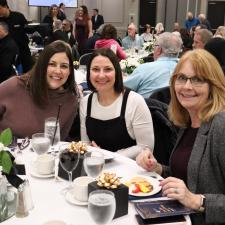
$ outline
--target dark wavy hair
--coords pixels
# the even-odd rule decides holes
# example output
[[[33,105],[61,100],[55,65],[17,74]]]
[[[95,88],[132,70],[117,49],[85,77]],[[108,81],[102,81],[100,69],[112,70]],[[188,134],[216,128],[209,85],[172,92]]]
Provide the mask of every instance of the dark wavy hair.
[[[63,85],[64,89],[66,89],[71,92],[77,95],[77,92],[75,87],[74,70],[73,65],[72,54],[70,46],[66,43],[58,40],[58,41],[53,42],[47,46],[45,48],[41,53],[38,59],[38,60],[30,72],[26,75],[21,77],[21,79],[25,82],[28,89],[34,101],[38,106],[42,107],[48,104],[49,98],[49,89],[47,81],[47,75],[46,77],[49,61],[54,54],[59,53],[65,53],[67,56],[69,60],[69,64],[70,74],[65,84]]]
[[[117,36],[117,32],[116,28],[112,25],[111,24],[107,24],[105,25],[104,25],[101,35],[101,39],[115,39],[116,41]]]
[[[113,66],[115,70],[115,77],[114,90],[118,93],[119,93],[123,92],[124,88],[123,83],[122,73],[120,65],[117,57],[111,49],[107,48],[99,48],[101,49],[96,49],[93,53],[88,65],[87,66],[87,82],[90,89],[91,90],[95,92],[96,92],[96,90],[94,86],[92,84],[90,80],[90,72],[92,61],[93,61],[95,57],[100,56],[107,57],[113,65]]]

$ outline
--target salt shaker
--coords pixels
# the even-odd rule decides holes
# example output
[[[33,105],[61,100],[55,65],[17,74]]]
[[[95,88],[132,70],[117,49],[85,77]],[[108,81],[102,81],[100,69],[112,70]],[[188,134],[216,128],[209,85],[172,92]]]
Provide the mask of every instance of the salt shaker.
[[[24,182],[24,190],[26,205],[28,210],[32,210],[34,207],[34,206],[31,193],[30,187],[29,180],[26,179]]]
[[[29,215],[26,199],[25,194],[25,183],[23,183],[18,187],[17,196],[17,204],[16,213],[16,217],[23,218],[21,217],[25,217]]]

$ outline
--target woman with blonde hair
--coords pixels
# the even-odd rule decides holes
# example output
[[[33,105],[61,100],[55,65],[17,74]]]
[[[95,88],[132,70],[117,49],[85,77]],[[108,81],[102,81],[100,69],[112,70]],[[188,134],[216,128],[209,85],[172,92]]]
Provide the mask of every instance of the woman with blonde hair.
[[[198,49],[199,50],[189,51],[182,56],[172,76],[170,85],[171,97],[171,101],[169,107],[169,115],[171,120],[177,125],[181,127],[176,144],[170,158],[170,166],[166,167],[158,163],[150,151],[143,151],[137,158],[137,163],[141,166],[149,171],[154,171],[166,178],[161,183],[163,196],[175,199],[179,201],[185,206],[199,212],[191,215],[193,225],[211,224],[215,225],[224,223],[225,219],[225,193],[224,189],[225,183],[225,156],[224,152],[225,146],[225,79],[223,72],[217,60],[211,54],[204,50]]]
[[[214,35],[214,37],[219,37],[225,39],[225,26],[219,26],[216,31]]]

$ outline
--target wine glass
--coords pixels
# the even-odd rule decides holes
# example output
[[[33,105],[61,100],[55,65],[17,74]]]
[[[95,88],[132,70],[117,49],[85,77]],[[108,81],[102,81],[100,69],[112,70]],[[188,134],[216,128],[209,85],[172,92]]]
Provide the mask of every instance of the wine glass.
[[[32,135],[31,143],[32,145],[33,150],[39,155],[45,154],[49,149],[50,147],[50,141],[49,137],[46,136],[45,133],[36,133]]]
[[[68,173],[69,181],[69,186],[65,189],[68,191],[72,189],[72,174],[73,170],[77,167],[79,160],[80,156],[80,152],[79,151],[77,152],[71,151],[69,148],[69,144],[64,144],[59,146],[59,161],[63,169]]]
[[[116,203],[114,193],[110,191],[106,190],[98,190],[94,191],[89,194],[88,203],[88,210],[90,215],[97,225],[102,225],[109,224],[112,220],[115,214],[116,207]]]
[[[86,152],[84,155],[84,159],[83,163],[85,171],[86,172],[88,176],[95,178],[100,174],[103,169],[105,163],[104,156],[101,152],[97,151],[92,151],[90,152]]]

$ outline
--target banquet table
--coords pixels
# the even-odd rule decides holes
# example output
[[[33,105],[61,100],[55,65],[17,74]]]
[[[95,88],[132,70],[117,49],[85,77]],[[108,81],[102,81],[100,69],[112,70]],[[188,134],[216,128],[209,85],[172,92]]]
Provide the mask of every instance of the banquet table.
[[[38,178],[31,176],[30,172],[31,170],[31,161],[36,157],[35,153],[30,150],[30,148],[25,149],[22,154],[19,154],[20,160],[21,161],[25,162],[26,172],[25,178],[29,179],[31,194],[34,204],[34,208],[30,211],[28,216],[23,218],[18,218],[14,216],[0,224],[5,225],[41,225],[45,222],[51,220],[59,220],[63,221],[68,225],[90,225],[94,224],[89,215],[87,210],[87,206],[80,206],[71,204],[66,201],[65,197],[62,193],[62,189],[68,185],[68,181],[62,180],[61,178],[53,177],[45,179]],[[110,163],[106,163],[103,171],[107,171],[116,172],[118,176],[125,178],[130,177],[136,175],[153,175],[160,179],[160,176],[154,173],[150,173],[145,171],[134,162],[136,161],[115,153],[114,158]],[[113,225],[136,225],[138,224],[135,218],[136,213],[133,204],[129,203],[128,215],[123,216],[119,218],[115,219],[110,223]],[[186,225],[190,225],[191,224],[190,220],[188,216],[186,216]],[[105,155],[113,153],[103,150],[103,151]]]

